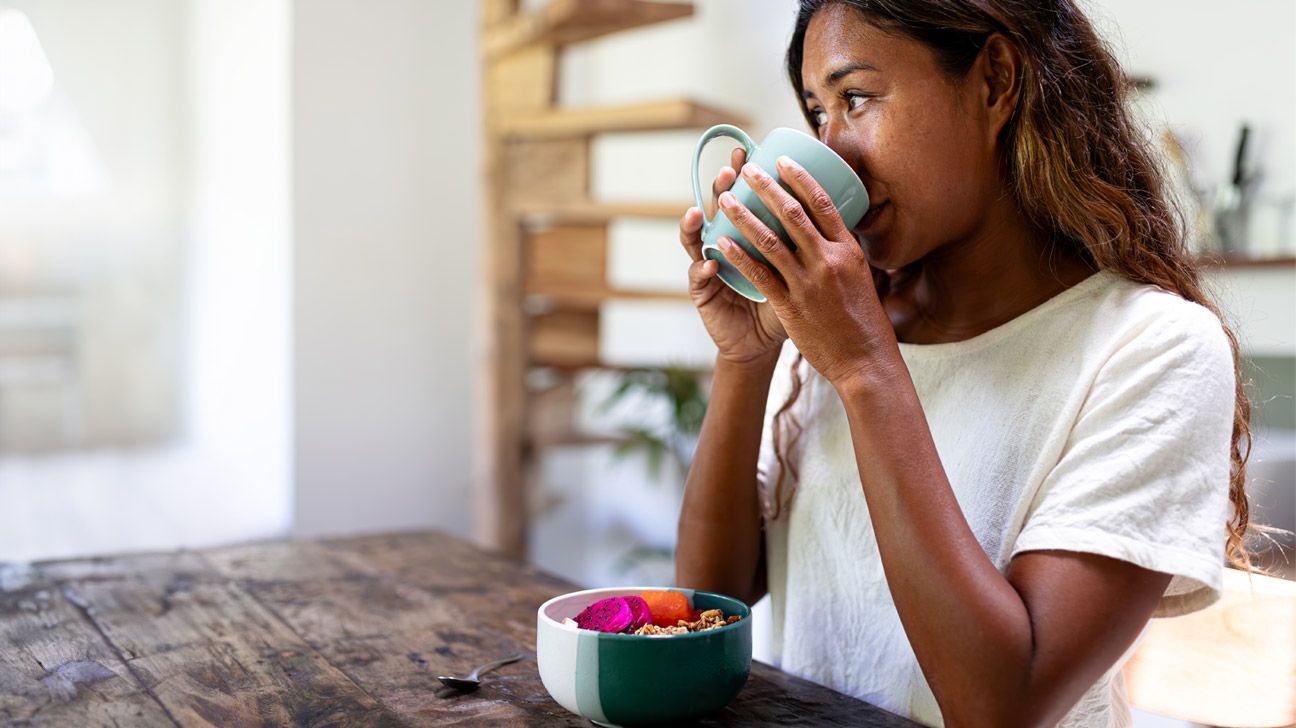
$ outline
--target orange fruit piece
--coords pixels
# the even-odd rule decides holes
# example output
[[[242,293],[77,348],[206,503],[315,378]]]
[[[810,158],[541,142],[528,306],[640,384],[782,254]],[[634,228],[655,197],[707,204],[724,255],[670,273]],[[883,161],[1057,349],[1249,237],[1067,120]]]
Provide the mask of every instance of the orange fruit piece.
[[[682,592],[666,591],[646,591],[640,595],[647,604],[654,624],[661,627],[676,626],[679,620],[689,620],[692,612],[686,596]]]

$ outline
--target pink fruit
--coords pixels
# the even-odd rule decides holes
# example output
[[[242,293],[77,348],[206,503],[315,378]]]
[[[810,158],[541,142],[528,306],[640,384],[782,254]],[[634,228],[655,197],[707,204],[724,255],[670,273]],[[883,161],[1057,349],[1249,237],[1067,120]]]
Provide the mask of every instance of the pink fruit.
[[[621,597],[627,604],[632,612],[633,618],[629,628],[631,630],[636,630],[641,627],[652,622],[652,615],[646,602],[641,597],[633,596]]]
[[[623,597],[611,597],[596,602],[585,609],[575,619],[579,628],[602,632],[615,633],[624,631],[634,620],[634,613]]]

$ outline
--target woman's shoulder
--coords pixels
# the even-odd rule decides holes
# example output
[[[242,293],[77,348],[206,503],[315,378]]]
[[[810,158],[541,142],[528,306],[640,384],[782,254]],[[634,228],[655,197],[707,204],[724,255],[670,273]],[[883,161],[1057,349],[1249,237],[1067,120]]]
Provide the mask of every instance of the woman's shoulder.
[[[1109,277],[1110,281],[1095,309],[1095,321],[1115,337],[1122,348],[1126,347],[1163,349],[1167,347],[1186,347],[1227,352],[1231,360],[1231,347],[1220,318],[1204,305],[1186,299],[1181,295],[1152,284],[1135,281],[1111,272],[1097,274]]]
[[[1149,284],[1130,280],[1111,273],[1103,273],[1114,278],[1095,304],[1088,329],[1085,359],[1094,363],[1093,374],[1098,382],[1118,383],[1120,387],[1137,386],[1152,387],[1159,391],[1180,391],[1186,396],[1205,396],[1205,390],[1220,391],[1220,398],[1232,392],[1235,374],[1233,346],[1220,319],[1213,311],[1174,292]]]

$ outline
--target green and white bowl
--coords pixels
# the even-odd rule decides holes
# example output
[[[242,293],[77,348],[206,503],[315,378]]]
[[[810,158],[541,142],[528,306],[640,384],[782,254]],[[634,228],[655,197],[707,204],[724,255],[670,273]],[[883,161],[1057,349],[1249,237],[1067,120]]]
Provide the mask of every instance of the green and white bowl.
[[[726,616],[738,614],[742,620],[713,630],[676,635],[658,636],[601,633],[562,624],[565,618],[574,618],[589,605],[607,597],[634,595],[663,587],[616,587],[580,591],[554,597],[538,608],[537,659],[542,682],[554,700],[572,712],[605,726],[634,726],[676,723],[701,717],[726,706],[741,690],[750,672],[752,650],[751,611],[742,601],[722,595],[687,589],[670,589],[685,594],[694,610],[721,609]]]

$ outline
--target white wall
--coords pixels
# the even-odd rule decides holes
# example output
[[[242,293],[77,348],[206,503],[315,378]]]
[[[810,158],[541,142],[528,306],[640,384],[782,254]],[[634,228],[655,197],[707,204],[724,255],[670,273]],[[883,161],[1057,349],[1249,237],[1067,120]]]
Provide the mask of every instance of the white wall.
[[[470,525],[468,498],[473,440],[470,344],[481,232],[479,209],[479,123],[475,4],[418,0],[298,0],[293,7],[294,298],[296,532],[302,535],[431,525],[468,536]]]
[[[207,514],[239,527],[219,536],[223,540],[284,534],[291,519],[291,291],[290,44],[290,0],[192,0],[189,30],[192,194],[190,199],[186,267],[186,440],[201,453],[204,488],[213,490],[221,507]],[[190,509],[212,508],[195,500]]]
[[[1288,0],[1247,0],[1230,4],[1216,0],[1083,0],[1088,11],[1130,73],[1152,77],[1159,83],[1154,94],[1166,120],[1185,140],[1203,179],[1225,181],[1231,174],[1239,127],[1245,120],[1252,125],[1255,157],[1266,174],[1265,186],[1271,194],[1291,195],[1296,192],[1296,43],[1296,4]]]

